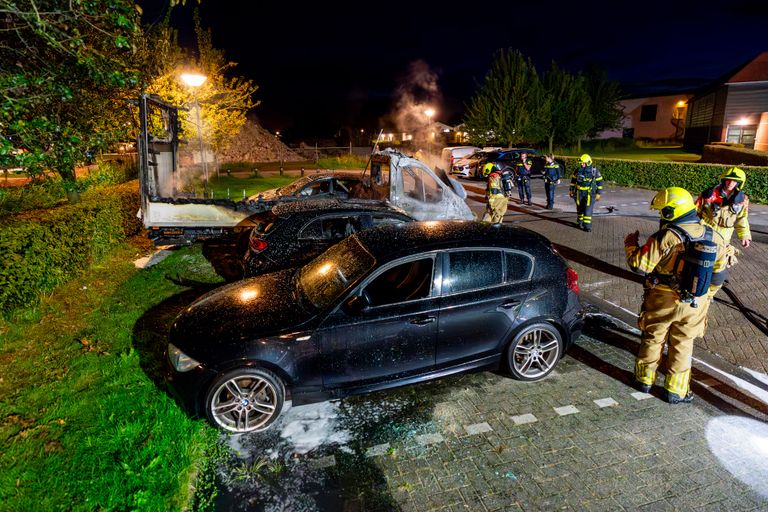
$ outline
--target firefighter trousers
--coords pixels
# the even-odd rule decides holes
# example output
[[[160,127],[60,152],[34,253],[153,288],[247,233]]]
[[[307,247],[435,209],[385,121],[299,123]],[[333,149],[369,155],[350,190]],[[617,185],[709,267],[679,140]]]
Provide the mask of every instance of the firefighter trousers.
[[[707,315],[711,300],[710,296],[697,298],[698,307],[693,308],[689,302],[681,302],[676,292],[663,286],[646,290],[638,323],[642,332],[641,341],[635,363],[635,379],[640,383],[652,385],[656,377],[656,372],[662,361],[664,344],[667,344],[666,369],[665,389],[682,397],[686,396],[689,390],[692,355],[695,337],[703,336],[705,331]]]
[[[502,222],[508,206],[508,200],[506,196],[502,194],[494,194],[488,197],[488,201],[486,206],[486,210],[482,220],[485,222],[498,223]]]
[[[592,227],[592,216],[595,200],[595,195],[588,190],[577,190],[575,196],[578,224],[586,231],[591,231]]]

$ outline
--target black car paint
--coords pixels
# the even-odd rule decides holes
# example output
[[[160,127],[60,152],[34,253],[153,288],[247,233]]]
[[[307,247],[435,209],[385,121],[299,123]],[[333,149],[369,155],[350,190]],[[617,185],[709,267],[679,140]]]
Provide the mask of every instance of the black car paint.
[[[248,250],[245,256],[245,276],[250,277],[289,268],[295,268],[309,261],[346,236],[341,235],[332,239],[300,239],[301,230],[317,219],[348,216],[366,215],[406,222],[414,221],[405,212],[385,202],[374,200],[353,200],[319,199],[287,203],[275,206],[270,212],[260,217],[268,216],[274,224],[266,234],[260,235],[257,231],[250,235],[258,237],[267,243],[267,248],[257,253]],[[253,223],[258,223],[260,215],[252,217]]]
[[[295,271],[284,271],[234,283],[201,297],[176,319],[168,341],[204,365],[183,374],[169,368],[169,379],[173,389],[192,413],[203,414],[205,392],[215,377],[236,367],[261,366],[271,370],[284,380],[295,405],[415,383],[469,370],[498,368],[503,360],[504,349],[515,333],[534,323],[544,321],[556,326],[564,341],[564,352],[577,339],[583,324],[583,313],[577,297],[565,285],[566,262],[554,251],[547,238],[522,228],[461,221],[413,223],[375,228],[355,234],[378,262],[368,275],[355,283],[326,311],[313,311],[302,304],[291,289]],[[443,271],[446,251],[465,248],[523,249],[535,260],[532,277],[522,288],[514,283],[497,286],[496,290],[441,296],[438,287],[428,299],[372,309],[361,314],[350,313],[343,305],[379,267],[412,254],[434,253],[437,262],[435,282]],[[471,326],[477,321],[478,312],[508,319],[492,344],[468,328],[442,347],[428,341],[460,324]],[[249,305],[239,298],[254,283],[265,290],[264,298]],[[398,345],[381,350],[381,339],[396,337]],[[422,329],[432,330],[427,341],[412,334]],[[385,325],[373,333],[366,325],[377,321]],[[477,343],[481,349],[467,352],[462,350]]]

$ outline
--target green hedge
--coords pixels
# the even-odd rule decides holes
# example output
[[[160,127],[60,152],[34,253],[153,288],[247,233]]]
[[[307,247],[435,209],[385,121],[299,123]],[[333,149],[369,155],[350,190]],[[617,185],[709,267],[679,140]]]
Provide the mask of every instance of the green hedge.
[[[721,174],[728,168],[724,165],[676,162],[643,161],[594,158],[594,164],[599,168],[604,179],[619,185],[657,190],[673,186],[685,187],[694,197],[707,188],[717,183]],[[758,203],[768,203],[768,167],[760,167],[740,166],[747,174],[746,191],[751,201]],[[578,157],[558,157],[566,162],[566,177],[570,177],[578,165]]]
[[[768,166],[768,152],[760,151],[739,147],[712,144],[704,146],[702,157],[702,161],[709,163],[713,163],[727,165],[737,165]]]
[[[82,194],[81,202],[52,209],[28,213],[3,219],[0,226],[0,312],[7,312],[16,308],[37,304],[41,295],[52,290],[58,285],[77,275],[108,252],[112,244],[139,231],[141,225],[136,216],[139,206],[138,186],[136,181],[124,185],[94,188]]]

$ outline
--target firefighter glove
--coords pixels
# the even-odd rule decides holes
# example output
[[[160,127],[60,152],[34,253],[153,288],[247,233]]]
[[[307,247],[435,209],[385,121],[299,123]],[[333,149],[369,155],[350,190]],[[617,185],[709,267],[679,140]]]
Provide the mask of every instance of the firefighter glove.
[[[601,197],[601,195],[600,194],[596,194],[595,198],[597,202],[598,201],[599,201]]]
[[[625,237],[624,242],[625,247],[637,247],[639,244],[639,229],[634,232],[629,234]]]

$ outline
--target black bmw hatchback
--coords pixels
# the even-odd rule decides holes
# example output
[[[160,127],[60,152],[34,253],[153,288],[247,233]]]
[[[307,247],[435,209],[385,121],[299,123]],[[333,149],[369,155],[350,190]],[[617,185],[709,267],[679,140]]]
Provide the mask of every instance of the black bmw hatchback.
[[[580,333],[584,315],[578,299],[577,276],[543,236],[525,229],[474,222],[413,222],[373,228],[348,237],[299,269],[272,273],[224,286],[198,299],[178,316],[170,332],[168,380],[191,413],[204,415],[217,427],[234,432],[260,431],[270,426],[279,416],[288,395],[295,405],[409,384],[471,370],[505,368],[515,378],[534,382],[547,376]]]

